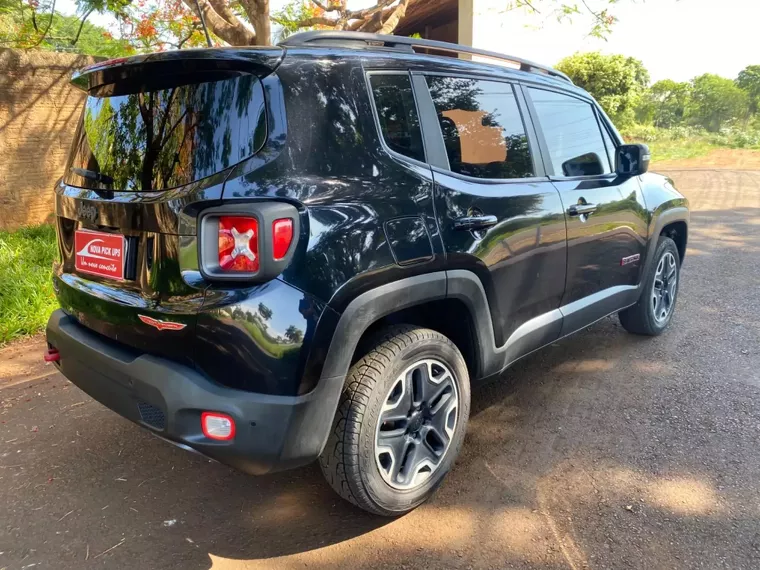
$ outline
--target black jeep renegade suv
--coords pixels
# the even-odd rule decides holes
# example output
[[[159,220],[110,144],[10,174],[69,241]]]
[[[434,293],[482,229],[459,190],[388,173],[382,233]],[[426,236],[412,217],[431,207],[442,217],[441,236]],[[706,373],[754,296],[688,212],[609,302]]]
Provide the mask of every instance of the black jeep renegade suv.
[[[63,180],[55,188],[59,253],[52,280],[61,305],[47,324],[48,354],[65,376],[100,402],[166,440],[256,475],[319,461],[327,480],[341,496],[371,512],[394,516],[416,507],[435,491],[459,454],[467,426],[472,381],[497,375],[517,359],[615,312],[630,332],[655,336],[666,328],[673,315],[688,229],[688,203],[665,177],[647,173],[649,154],[645,146],[627,145],[594,100],[557,71],[522,60],[440,42],[354,33],[306,32],[275,47],[189,50],[112,60],[82,70],[73,80],[88,96]],[[510,61],[513,67],[471,61],[472,54]]]

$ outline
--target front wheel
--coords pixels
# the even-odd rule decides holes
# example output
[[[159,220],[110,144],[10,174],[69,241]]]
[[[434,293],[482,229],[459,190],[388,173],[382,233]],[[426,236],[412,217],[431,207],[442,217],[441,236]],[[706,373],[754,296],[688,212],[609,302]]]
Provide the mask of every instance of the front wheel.
[[[654,261],[650,270],[646,276],[640,299],[636,304],[620,312],[619,319],[623,327],[629,332],[636,334],[655,336],[661,334],[671,321],[675,308],[680,278],[680,260],[678,250],[674,241],[667,237],[661,236],[658,242]]]
[[[432,330],[405,325],[386,328],[366,354],[352,366],[349,372],[330,436],[319,462],[328,482],[343,498],[372,513],[388,516],[400,515],[418,506],[432,495],[452,466],[462,445],[469,415],[470,399],[469,378],[466,365],[458,349],[448,338]]]

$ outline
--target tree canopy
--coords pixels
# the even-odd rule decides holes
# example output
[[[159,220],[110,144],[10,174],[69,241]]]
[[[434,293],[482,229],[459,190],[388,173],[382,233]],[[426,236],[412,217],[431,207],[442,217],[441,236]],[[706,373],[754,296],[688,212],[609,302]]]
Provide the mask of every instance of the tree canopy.
[[[749,98],[750,112],[753,113],[760,111],[760,65],[750,65],[740,72],[736,81],[737,86],[746,92]]]
[[[749,95],[731,80],[712,74],[704,74],[692,80],[691,98],[688,113],[693,122],[703,127],[709,131],[718,131],[727,122],[746,120],[749,113]]]
[[[575,84],[585,89],[595,97],[616,124],[627,124],[633,122],[637,105],[649,82],[649,75],[642,62],[634,58],[621,55],[605,55],[598,52],[577,53],[562,60],[557,64],[557,69],[567,74]]]
[[[80,53],[110,57],[115,57],[135,52],[128,39],[117,39],[108,31],[87,21],[94,8],[80,15],[64,15],[55,10],[54,2],[45,3],[34,0],[27,2],[0,0],[0,47],[33,48]]]
[[[118,23],[117,37],[124,39],[126,48],[141,52],[204,46],[209,42],[213,45],[264,45],[298,31],[308,29],[330,29],[392,34],[412,4],[434,3],[439,0],[376,0],[368,7],[364,1],[359,9],[354,7],[355,0],[289,0],[282,9],[272,12],[269,0],[77,0],[77,16],[55,16],[55,0],[0,0],[0,43],[17,47],[38,47],[52,49],[68,49],[85,53],[111,55],[113,37],[101,34],[103,45],[80,44],[82,38],[72,41],[78,32],[70,33],[70,28],[82,27],[82,33],[92,30],[86,21],[93,12],[112,14]],[[591,18],[590,35],[604,37],[617,20],[612,12],[616,0],[503,0],[503,12],[521,10],[539,14],[548,19],[568,20],[580,14]],[[57,25],[47,25],[58,18],[69,18],[65,37],[71,47],[62,46]],[[14,13],[13,17],[22,22],[10,26],[4,25],[4,6]],[[53,36],[56,40],[48,41],[47,36]],[[203,28],[204,22],[208,32],[208,38]],[[273,38],[273,27],[277,33]]]
[[[727,127],[744,128],[760,122],[760,65],[751,65],[740,72],[735,80],[708,73],[698,76],[688,82],[679,82],[668,79],[661,80],[649,86],[649,73],[639,60],[621,55],[604,55],[597,52],[575,54],[560,61],[557,68],[564,72],[578,85],[593,95],[618,127],[625,128],[636,125],[649,125],[664,129],[682,126],[694,127],[715,133]]]
[[[678,82],[668,79],[656,82],[642,97],[637,112],[637,120],[646,123],[651,122],[654,126],[662,128],[669,128],[683,123],[686,117],[687,108],[691,100],[691,94],[692,88],[690,82]]]

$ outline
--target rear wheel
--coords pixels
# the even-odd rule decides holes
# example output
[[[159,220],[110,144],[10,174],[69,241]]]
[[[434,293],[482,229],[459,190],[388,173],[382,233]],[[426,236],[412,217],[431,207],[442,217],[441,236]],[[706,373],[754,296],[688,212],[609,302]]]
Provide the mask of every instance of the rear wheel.
[[[619,318],[622,325],[626,330],[632,333],[653,336],[661,334],[669,324],[674,312],[677,298],[680,274],[680,260],[677,246],[673,240],[662,235],[658,241],[654,262],[646,277],[641,296],[638,303],[619,313]]]
[[[389,516],[402,514],[416,507],[430,497],[453,465],[463,441],[469,414],[470,396],[467,368],[459,350],[448,338],[432,330],[403,325],[390,327],[382,332],[366,354],[354,364],[349,372],[330,436],[320,460],[322,470],[328,482],[344,498],[369,512]]]

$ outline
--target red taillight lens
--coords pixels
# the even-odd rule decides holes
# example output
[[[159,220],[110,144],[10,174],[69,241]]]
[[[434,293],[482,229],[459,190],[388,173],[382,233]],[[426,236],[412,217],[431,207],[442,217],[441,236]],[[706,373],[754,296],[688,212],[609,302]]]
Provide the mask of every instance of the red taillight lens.
[[[272,224],[273,240],[273,258],[277,261],[283,259],[286,255],[293,239],[293,221],[289,218],[275,220]]]
[[[235,435],[235,423],[232,417],[228,415],[214,412],[202,412],[201,417],[201,425],[204,436],[210,439],[224,441],[228,441],[233,439]]]
[[[239,272],[252,273],[258,271],[259,267],[258,230],[258,223],[255,218],[239,216],[220,216],[219,220],[218,241],[218,259],[220,269],[225,272]]]

